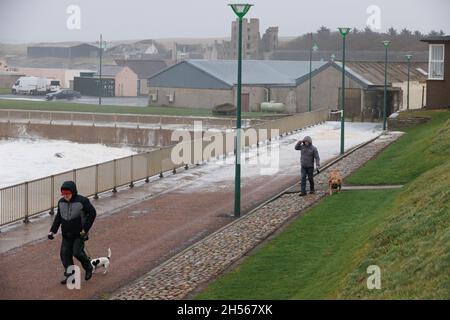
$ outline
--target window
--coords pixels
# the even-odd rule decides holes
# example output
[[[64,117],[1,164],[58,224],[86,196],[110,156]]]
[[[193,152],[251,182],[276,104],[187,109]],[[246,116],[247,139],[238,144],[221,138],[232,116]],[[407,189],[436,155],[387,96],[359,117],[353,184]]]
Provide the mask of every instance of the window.
[[[444,45],[442,44],[432,44],[430,45],[429,56],[429,79],[436,80],[443,80],[444,78]]]

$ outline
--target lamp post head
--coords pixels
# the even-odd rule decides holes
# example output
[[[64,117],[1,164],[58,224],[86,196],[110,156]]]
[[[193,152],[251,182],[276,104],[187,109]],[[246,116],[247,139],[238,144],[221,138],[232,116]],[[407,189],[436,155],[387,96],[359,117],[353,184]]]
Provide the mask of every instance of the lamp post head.
[[[404,58],[406,58],[408,62],[412,59],[413,55],[409,54],[404,56],[406,57]]]
[[[343,37],[347,37],[345,36],[350,32],[351,28],[347,27],[339,27],[338,29],[340,33]]]
[[[232,9],[238,18],[243,18],[249,10],[253,4],[229,4],[229,5]]]
[[[385,48],[389,47],[390,43],[390,41],[389,40],[385,40],[382,42]]]
[[[312,45],[312,50],[315,52],[319,50],[319,48],[317,44],[315,42],[313,46]]]

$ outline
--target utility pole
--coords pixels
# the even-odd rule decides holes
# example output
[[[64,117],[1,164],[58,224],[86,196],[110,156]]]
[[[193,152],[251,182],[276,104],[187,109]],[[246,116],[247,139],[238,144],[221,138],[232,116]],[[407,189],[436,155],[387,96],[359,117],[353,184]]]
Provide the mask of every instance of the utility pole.
[[[101,102],[103,90],[102,75],[102,57],[103,45],[102,34],[100,34],[99,57],[99,96],[99,105],[101,105],[102,101]]]

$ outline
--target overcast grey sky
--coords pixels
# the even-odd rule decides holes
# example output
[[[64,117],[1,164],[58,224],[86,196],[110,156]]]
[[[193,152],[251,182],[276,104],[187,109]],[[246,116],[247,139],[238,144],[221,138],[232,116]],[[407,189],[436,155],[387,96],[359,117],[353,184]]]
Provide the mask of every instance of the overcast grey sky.
[[[230,22],[236,17],[226,3],[237,1],[215,0],[41,0],[0,0],[0,42],[15,43],[30,42],[77,41],[94,41],[101,32],[106,40],[142,39],[184,37],[188,38],[207,37],[230,37]],[[260,18],[260,30],[262,34],[268,26],[279,26],[279,36],[295,36],[318,29],[323,24],[333,29],[342,25],[363,29],[370,15],[366,11],[369,6],[374,5],[380,7],[381,31],[386,31],[391,25],[398,29],[406,28],[426,32],[442,29],[450,35],[450,0],[445,0],[298,0],[252,0],[254,6],[246,16]],[[68,5],[77,5],[80,9],[80,29],[69,30],[66,23],[70,15],[66,13]]]

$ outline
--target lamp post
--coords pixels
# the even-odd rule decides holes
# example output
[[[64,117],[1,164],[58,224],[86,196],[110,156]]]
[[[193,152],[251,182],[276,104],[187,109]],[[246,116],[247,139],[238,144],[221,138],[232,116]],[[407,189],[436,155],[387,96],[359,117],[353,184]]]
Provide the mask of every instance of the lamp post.
[[[309,81],[309,98],[308,111],[311,112],[312,108],[312,54],[313,50],[315,53],[319,48],[317,44],[316,43],[312,43],[314,44],[310,47],[310,62]],[[313,41],[313,35],[311,32],[311,41]]]
[[[390,44],[389,40],[382,41],[385,48],[385,59],[384,78],[384,93],[383,112],[383,130],[386,130],[387,124],[387,72],[388,52],[388,48]]]
[[[102,52],[103,50],[106,46],[106,41],[105,43],[102,39],[102,34],[100,34],[99,53],[99,82],[98,80],[99,86],[99,91],[98,89],[99,97],[99,104],[100,106],[102,102],[101,98],[102,98],[103,91],[102,74]]]
[[[241,169],[240,165],[241,157],[241,85],[242,63],[242,20],[245,15],[249,10],[253,4],[228,4],[232,9],[238,18],[239,27],[238,36],[238,52],[237,89],[237,94],[236,135],[236,143],[235,178],[235,195],[234,216],[239,218],[240,214],[240,181]]]
[[[342,66],[342,76],[341,97],[341,124],[340,155],[344,154],[344,132],[345,128],[344,128],[345,106],[345,47],[346,41],[345,43],[346,37],[351,29],[347,27],[340,27],[338,29],[343,39],[343,45]]]
[[[412,56],[411,54],[407,54],[409,55],[405,55],[405,57],[407,60],[408,67],[407,78],[407,110],[409,110],[409,106],[410,90],[410,68]]]

